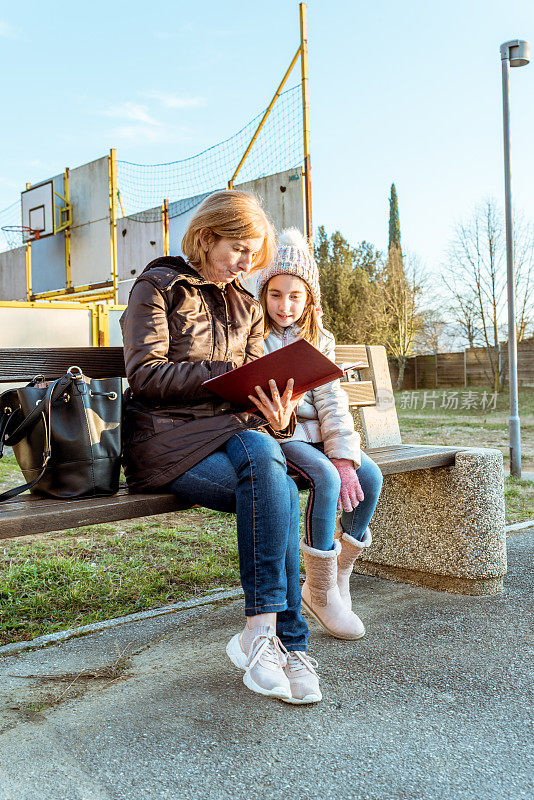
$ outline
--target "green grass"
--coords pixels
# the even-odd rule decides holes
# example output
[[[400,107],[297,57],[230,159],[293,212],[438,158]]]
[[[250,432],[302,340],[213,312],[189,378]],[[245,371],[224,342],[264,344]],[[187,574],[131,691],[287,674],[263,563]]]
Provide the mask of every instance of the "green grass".
[[[40,540],[3,543],[0,549],[0,643],[32,638],[42,634],[180,601],[217,588],[239,585],[238,555],[234,516],[201,509],[181,513],[165,524],[157,517],[112,525],[95,526],[49,535]]]
[[[497,394],[495,411],[492,407],[486,413],[482,407],[483,394],[486,394],[486,405],[488,405],[493,394],[493,390],[488,386],[470,386],[433,389],[404,390],[395,394],[398,416],[409,416],[413,414],[429,416],[436,414],[440,416],[459,416],[464,419],[468,417],[474,417],[480,419],[488,419],[496,414],[500,416],[508,414],[509,406],[509,393],[507,388]],[[519,412],[521,417],[534,415],[534,388],[528,387],[519,387]],[[457,393],[458,399],[458,409],[441,407],[444,392],[449,399],[452,393]],[[402,409],[402,395],[417,396],[417,409]],[[472,397],[476,402],[476,408],[461,407],[464,402],[470,403]],[[433,395],[437,398],[433,410],[431,401]],[[426,392],[426,408],[422,408],[425,397]]]
[[[497,396],[495,409],[491,408],[481,409],[484,392],[487,399],[491,397],[491,390],[487,387],[472,387],[465,389],[457,388],[450,389],[406,391],[395,393],[397,412],[403,443],[493,447],[502,450],[505,465],[509,464],[508,427],[509,403],[508,391],[502,392]],[[521,388],[519,395],[519,409],[521,420],[522,466],[525,471],[534,471],[534,388]],[[445,404],[452,392],[458,392],[458,409],[440,407],[445,394]],[[476,408],[461,408],[463,401],[469,391],[476,402]],[[435,408],[427,401],[434,396],[436,397]],[[427,403],[424,408],[425,394]]]
[[[506,519],[508,524],[534,519],[534,482],[508,477],[505,481],[505,493]]]
[[[20,482],[22,483],[23,476],[18,470],[18,466],[15,457],[7,447],[0,461],[0,483],[21,479]]]

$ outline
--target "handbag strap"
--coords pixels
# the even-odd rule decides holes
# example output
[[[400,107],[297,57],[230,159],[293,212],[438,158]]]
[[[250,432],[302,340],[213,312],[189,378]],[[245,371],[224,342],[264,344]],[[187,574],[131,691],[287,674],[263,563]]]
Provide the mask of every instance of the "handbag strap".
[[[7,444],[16,443],[22,439],[25,431],[34,426],[41,417],[45,432],[45,445],[43,453],[43,461],[40,473],[36,479],[23,485],[8,490],[0,494],[0,502],[8,500],[32,488],[40,481],[44,474],[51,456],[51,408],[53,399],[65,391],[66,386],[70,385],[71,379],[64,376],[50,384],[47,388],[44,397],[26,417],[9,437],[5,434],[7,423],[0,423],[0,455],[3,448],[4,440]],[[61,383],[61,391],[56,391]],[[9,414],[7,422],[11,415]]]
[[[66,375],[52,382],[47,388],[44,396],[28,414],[15,430],[5,437],[5,443],[10,446],[18,443],[39,420],[42,414],[44,413],[50,416],[50,407],[53,402],[71,386],[72,378]]]

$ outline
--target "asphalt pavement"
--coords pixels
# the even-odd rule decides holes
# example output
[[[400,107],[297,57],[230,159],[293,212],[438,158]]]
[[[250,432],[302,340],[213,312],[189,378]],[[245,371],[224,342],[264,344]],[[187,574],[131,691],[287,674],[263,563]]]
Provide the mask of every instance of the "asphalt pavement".
[[[150,800],[154,798],[198,800],[360,799],[365,800],[530,800],[534,796],[532,718],[533,663],[531,646],[532,592],[531,562],[534,540],[534,530],[513,533],[509,538],[509,570],[503,594],[489,597],[470,597],[448,594],[364,576],[353,576],[353,600],[367,627],[367,636],[354,643],[333,640],[310,622],[310,653],[318,659],[324,701],[314,706],[299,707],[251,694],[224,652],[226,643],[242,624],[242,599],[231,599],[134,621],[45,647],[0,656],[0,800]]]

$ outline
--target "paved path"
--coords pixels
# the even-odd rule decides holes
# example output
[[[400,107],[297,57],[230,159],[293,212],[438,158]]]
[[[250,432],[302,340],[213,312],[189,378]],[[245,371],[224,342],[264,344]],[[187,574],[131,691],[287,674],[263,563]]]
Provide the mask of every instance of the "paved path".
[[[0,658],[0,800],[178,800],[254,800],[318,800],[360,798],[367,800],[515,800],[533,797],[531,741],[527,727],[533,672],[528,650],[527,607],[532,590],[529,567],[534,541],[533,532],[512,534],[509,539],[510,571],[502,596],[474,598],[439,593],[363,576],[354,577],[354,595],[368,628],[368,636],[354,644],[331,640],[312,624],[312,652],[320,661],[324,702],[312,707],[293,707],[249,693],[224,653],[224,645],[241,624],[241,601],[230,601],[126,625],[49,647]],[[125,672],[117,679],[99,672],[122,654],[130,659]],[[73,675],[91,668],[97,677],[72,684]]]

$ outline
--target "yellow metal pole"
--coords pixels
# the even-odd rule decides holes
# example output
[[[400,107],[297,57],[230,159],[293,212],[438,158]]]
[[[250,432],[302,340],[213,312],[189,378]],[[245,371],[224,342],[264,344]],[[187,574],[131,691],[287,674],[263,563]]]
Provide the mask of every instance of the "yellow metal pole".
[[[92,346],[98,346],[98,311],[96,305],[92,305],[91,308]]]
[[[114,301],[118,303],[118,274],[117,251],[117,237],[116,233],[117,227],[117,180],[116,157],[116,150],[111,148],[108,162],[109,166],[109,207],[110,229],[111,276],[113,284],[114,297]]]
[[[120,191],[117,187],[117,195],[121,210],[122,216],[125,217],[126,215],[124,209],[120,192]]]
[[[31,242],[27,241],[25,249],[26,275],[26,292],[27,300],[29,301],[31,297],[32,293],[32,282],[31,259]],[[31,183],[26,183],[26,188],[27,190],[31,188]]]
[[[305,202],[306,222],[306,235],[311,246],[313,239],[312,213],[311,194],[311,169],[310,146],[310,127],[309,110],[307,44],[307,7],[305,2],[299,3],[300,15],[300,31],[301,43],[300,47],[301,59],[302,91],[303,125],[304,163]]]
[[[169,233],[169,199],[164,199],[162,210],[163,241],[163,256],[170,256]]]
[[[40,293],[30,296],[32,301],[40,299],[53,299],[57,297],[71,297],[73,302],[77,300],[75,295],[79,294],[92,292],[102,288],[102,292],[98,294],[104,294],[112,300],[113,292],[113,284],[111,280],[97,284],[72,287],[70,290],[65,289],[61,290],[54,290]]]
[[[66,288],[69,289],[72,287],[71,260],[71,231],[69,226],[65,230],[65,253],[66,275]],[[67,167],[64,174],[64,198],[67,204],[69,202],[69,168]]]
[[[274,105],[298,58],[302,48],[299,47],[288,69],[285,74],[259,124],[249,144],[236,169],[232,177],[228,183],[228,189],[233,188],[233,184],[241,168],[252,148],[257,138],[262,127]]]
[[[109,347],[109,323],[108,306],[101,304],[97,304],[98,326],[98,346],[103,347]]]

